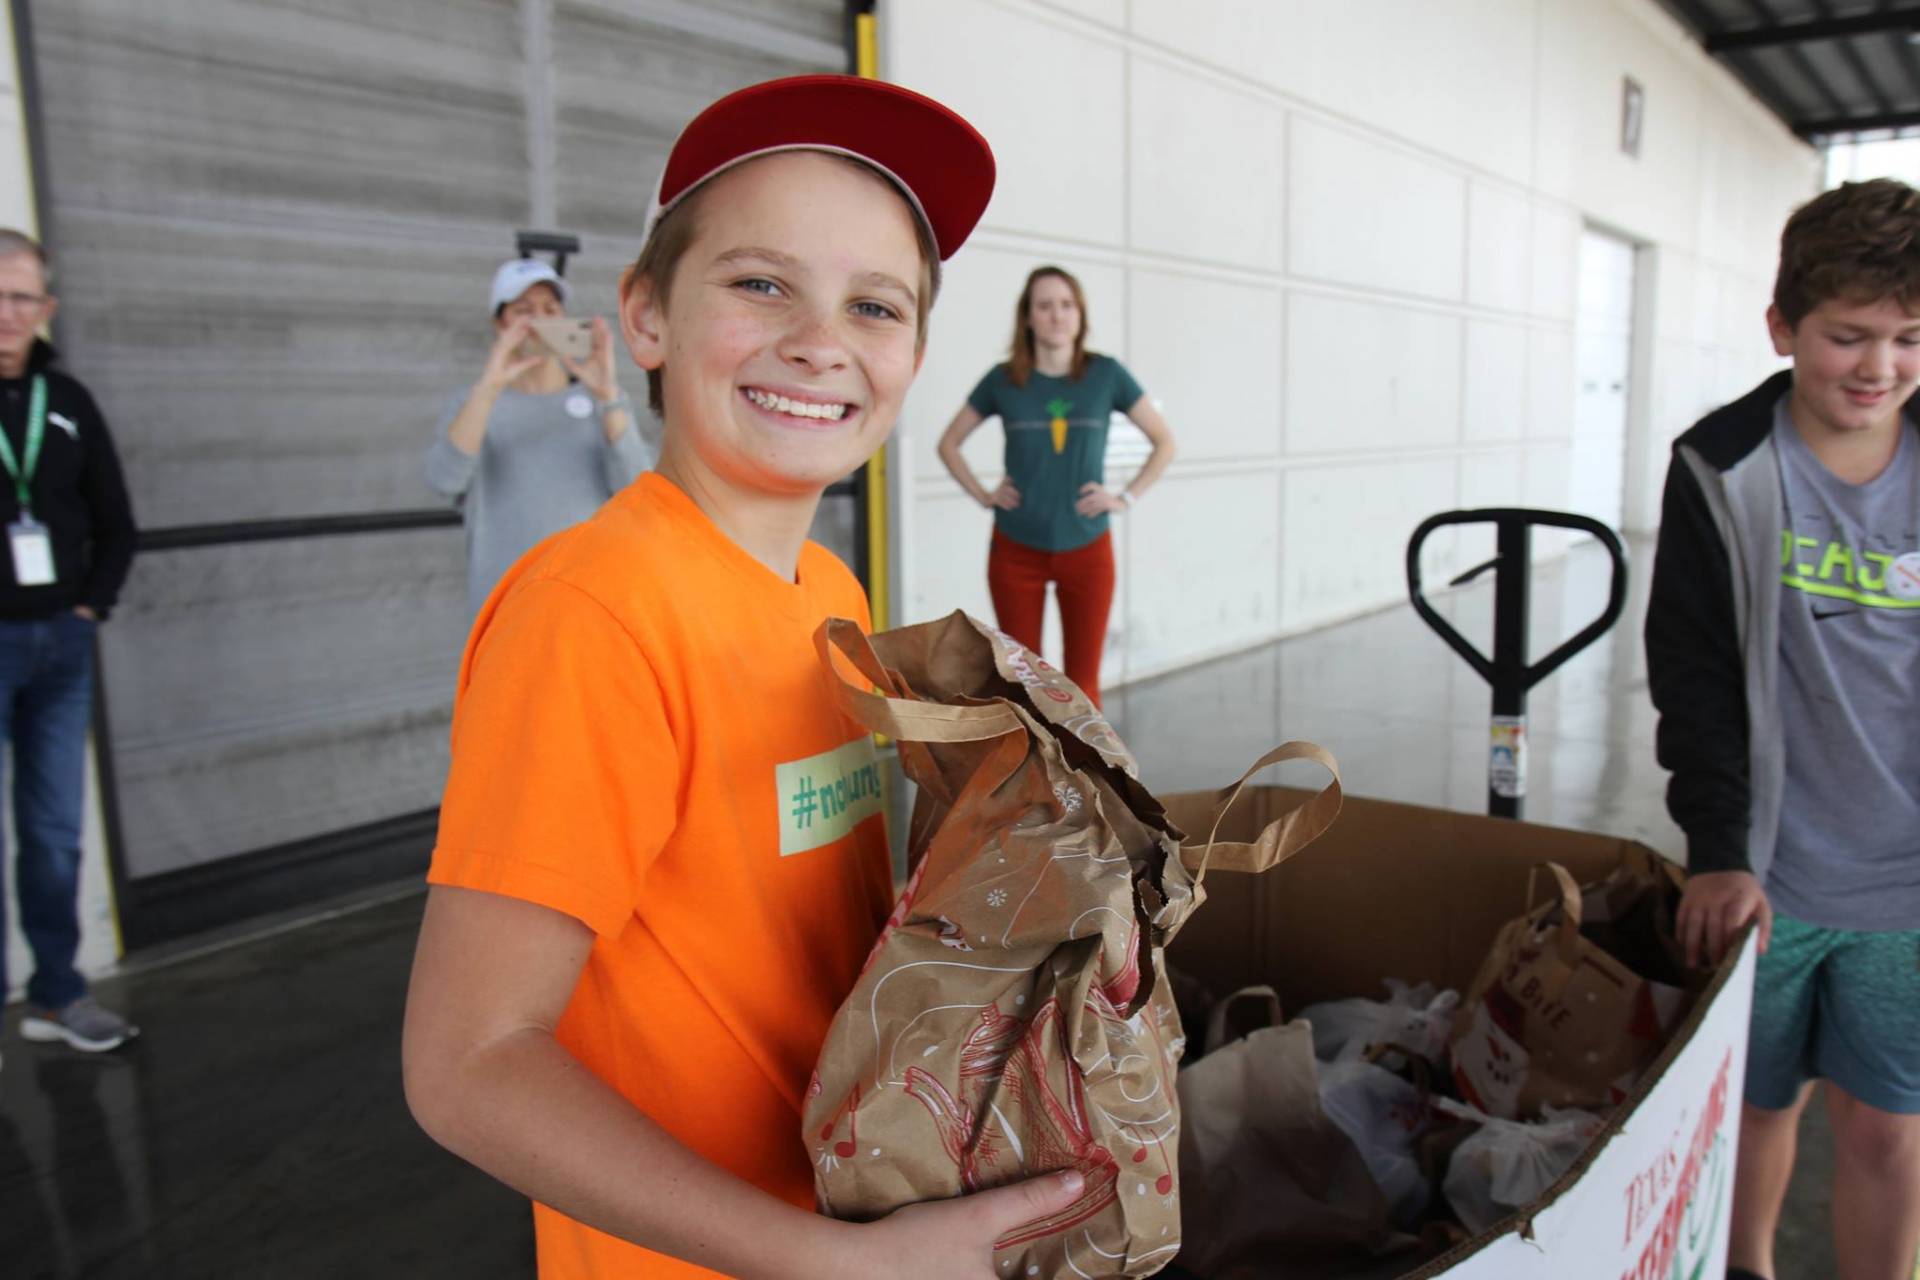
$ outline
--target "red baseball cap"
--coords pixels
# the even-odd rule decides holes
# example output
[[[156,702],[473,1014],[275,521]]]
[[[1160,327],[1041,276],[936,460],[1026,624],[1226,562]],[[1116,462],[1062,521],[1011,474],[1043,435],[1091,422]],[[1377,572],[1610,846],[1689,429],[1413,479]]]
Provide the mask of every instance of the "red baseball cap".
[[[991,197],[997,167],[989,144],[963,117],[930,98],[890,83],[845,75],[806,75],[773,80],[741,89],[711,104],[689,123],[674,143],[648,213],[644,238],[650,238],[660,219],[691,192],[732,167],[766,154],[796,150],[814,150],[853,156],[881,171],[898,189],[931,235],[941,261],[951,258],[972,231]]]

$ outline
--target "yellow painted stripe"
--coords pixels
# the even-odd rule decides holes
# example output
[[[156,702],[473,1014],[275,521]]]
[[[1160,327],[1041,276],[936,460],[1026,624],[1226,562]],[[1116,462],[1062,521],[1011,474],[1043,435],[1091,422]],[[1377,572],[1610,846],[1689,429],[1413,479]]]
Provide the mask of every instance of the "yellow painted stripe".
[[[873,631],[882,631],[891,627],[889,582],[890,578],[888,530],[888,470],[884,445],[867,463],[868,564],[870,581],[867,585]]]
[[[875,15],[869,12],[856,15],[856,74],[864,78],[877,78],[877,28]]]
[[[884,445],[866,464],[866,485],[869,581],[867,585],[873,629],[879,631],[891,627],[889,539],[889,475],[886,450]],[[877,30],[875,14],[863,13],[856,16],[856,73],[863,78],[878,78]]]
[[[1783,585],[1814,595],[1843,600],[1869,607],[1898,609],[1920,609],[1920,600],[1904,600],[1888,595],[1859,591],[1849,587],[1824,583],[1791,575],[1783,575],[1782,580]]]

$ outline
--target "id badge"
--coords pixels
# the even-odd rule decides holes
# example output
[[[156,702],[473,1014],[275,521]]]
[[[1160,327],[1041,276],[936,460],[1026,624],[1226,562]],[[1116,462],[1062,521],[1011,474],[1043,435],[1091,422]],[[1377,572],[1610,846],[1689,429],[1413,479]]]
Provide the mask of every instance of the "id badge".
[[[56,581],[50,534],[47,527],[30,517],[23,518],[7,526],[16,585],[24,587],[50,585]]]

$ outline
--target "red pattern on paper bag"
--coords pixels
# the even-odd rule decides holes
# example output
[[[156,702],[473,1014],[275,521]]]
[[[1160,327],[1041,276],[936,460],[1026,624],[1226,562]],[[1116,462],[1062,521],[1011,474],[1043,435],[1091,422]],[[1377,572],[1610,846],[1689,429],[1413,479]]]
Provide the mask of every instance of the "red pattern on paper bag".
[[[823,628],[822,648],[833,642],[887,698],[951,707],[951,715],[889,710],[848,698],[849,712],[889,719],[905,773],[919,785],[909,838],[912,876],[826,1039],[803,1119],[821,1210],[841,1218],[872,1219],[906,1204],[949,1198],[1065,1169],[1078,1169],[1086,1184],[1074,1203],[1045,1219],[1020,1225],[997,1242],[996,1270],[1016,1275],[1147,1276],[1163,1268],[1180,1248],[1177,1158],[1180,1113],[1173,1083],[1184,1041],[1169,985],[1161,979],[1161,950],[1199,902],[1198,886],[1162,805],[1138,783],[1138,763],[1082,691],[1008,638],[959,614],[871,639],[869,652]],[[1337,783],[1316,823],[1247,847],[1270,865],[1313,837],[1337,809]],[[985,727],[990,733],[947,735],[943,726]]]

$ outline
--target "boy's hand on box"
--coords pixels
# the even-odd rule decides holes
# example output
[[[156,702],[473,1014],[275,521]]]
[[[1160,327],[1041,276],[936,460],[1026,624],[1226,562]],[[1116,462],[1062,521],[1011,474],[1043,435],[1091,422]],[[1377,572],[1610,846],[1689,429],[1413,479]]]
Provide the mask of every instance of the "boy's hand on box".
[[[1080,1173],[1071,1170],[953,1199],[912,1205],[898,1210],[864,1229],[862,1276],[895,1278],[910,1275],[919,1280],[1001,1280],[993,1264],[994,1241],[1019,1227],[1064,1210],[1080,1196],[1085,1185]]]
[[[1695,874],[1687,880],[1675,926],[1689,965],[1718,964],[1739,931],[1751,922],[1757,924],[1759,951],[1764,955],[1769,945],[1773,914],[1757,876],[1743,870]]]

